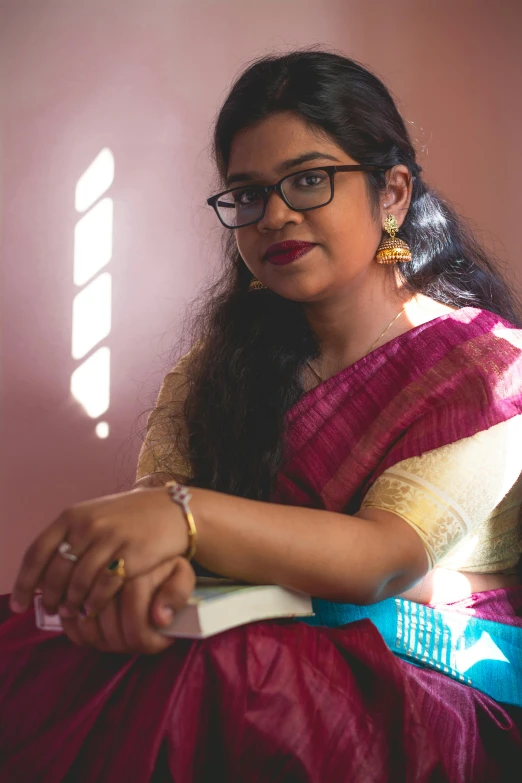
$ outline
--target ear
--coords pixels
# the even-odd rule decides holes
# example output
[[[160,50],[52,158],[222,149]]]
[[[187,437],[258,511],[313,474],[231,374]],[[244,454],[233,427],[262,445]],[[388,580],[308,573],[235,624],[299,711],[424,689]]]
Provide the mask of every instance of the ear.
[[[390,169],[386,174],[386,186],[380,197],[381,211],[381,224],[382,226],[388,214],[393,214],[396,219],[399,226],[400,227],[405,218],[410,204],[413,184],[411,174],[408,168],[403,164],[399,164]]]

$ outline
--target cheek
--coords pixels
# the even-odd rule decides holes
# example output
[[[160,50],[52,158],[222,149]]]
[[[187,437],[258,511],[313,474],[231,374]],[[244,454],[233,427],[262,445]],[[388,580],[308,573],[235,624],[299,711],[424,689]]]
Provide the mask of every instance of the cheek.
[[[252,271],[253,270],[249,259],[253,258],[255,242],[256,237],[252,235],[248,228],[235,231],[235,239],[238,250],[246,266]]]
[[[354,260],[359,257],[363,262],[375,250],[380,240],[381,232],[379,225],[368,208],[340,201],[332,212],[324,217],[321,228],[321,233],[325,238],[325,242],[331,254],[335,256],[340,255],[346,257],[347,250]]]

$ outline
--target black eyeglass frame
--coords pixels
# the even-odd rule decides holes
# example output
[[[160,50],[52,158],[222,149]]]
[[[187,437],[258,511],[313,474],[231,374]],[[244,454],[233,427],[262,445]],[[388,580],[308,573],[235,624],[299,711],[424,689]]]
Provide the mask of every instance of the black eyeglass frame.
[[[255,224],[263,218],[266,212],[269,194],[276,191],[285,203],[292,211],[303,212],[323,207],[332,202],[334,195],[334,177],[337,172],[350,172],[354,171],[375,172],[386,172],[390,167],[383,167],[367,164],[352,164],[345,165],[319,166],[298,171],[287,174],[276,183],[271,185],[251,185],[239,186],[225,190],[207,199],[207,204],[214,209],[220,221],[225,228],[233,230]],[[329,200],[322,204],[316,206],[303,208],[296,208],[290,204],[283,191],[282,184],[286,179],[315,171],[324,171],[329,175],[331,194]],[[217,202],[222,196],[235,191],[245,189],[250,187],[256,188],[262,193],[264,201],[262,213],[257,219],[238,226],[230,226],[225,223],[218,210]]]

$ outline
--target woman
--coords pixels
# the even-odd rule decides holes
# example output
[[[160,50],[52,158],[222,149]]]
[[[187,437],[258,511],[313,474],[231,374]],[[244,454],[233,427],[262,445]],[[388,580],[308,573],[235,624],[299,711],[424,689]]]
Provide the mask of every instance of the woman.
[[[140,458],[136,491],[80,504],[57,518],[27,550],[0,628],[0,779],[23,781],[408,781],[512,781],[520,753],[522,590],[516,568],[520,554],[518,517],[522,498],[522,333],[507,287],[448,205],[424,184],[405,125],[383,83],[356,62],[327,52],[303,51],[256,61],[235,83],[219,115],[215,131],[215,157],[223,187],[209,202],[228,231],[228,266],[197,319],[193,347],[164,382]],[[255,583],[278,583],[315,596],[313,622],[265,622],[245,626],[201,642],[165,640],[158,630],[185,601],[195,581],[190,559],[202,569]],[[60,611],[67,636],[37,632],[30,605],[38,586],[48,612]]]

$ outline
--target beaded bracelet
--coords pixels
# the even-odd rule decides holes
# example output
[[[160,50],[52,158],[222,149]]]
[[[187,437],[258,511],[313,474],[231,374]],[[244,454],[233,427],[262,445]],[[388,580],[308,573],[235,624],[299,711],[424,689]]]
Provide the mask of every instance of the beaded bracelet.
[[[166,483],[165,485],[168,491],[170,499],[181,507],[185,515],[188,527],[189,545],[184,555],[189,561],[195,556],[197,539],[197,531],[194,519],[188,504],[191,499],[191,494],[187,487],[173,480]]]

